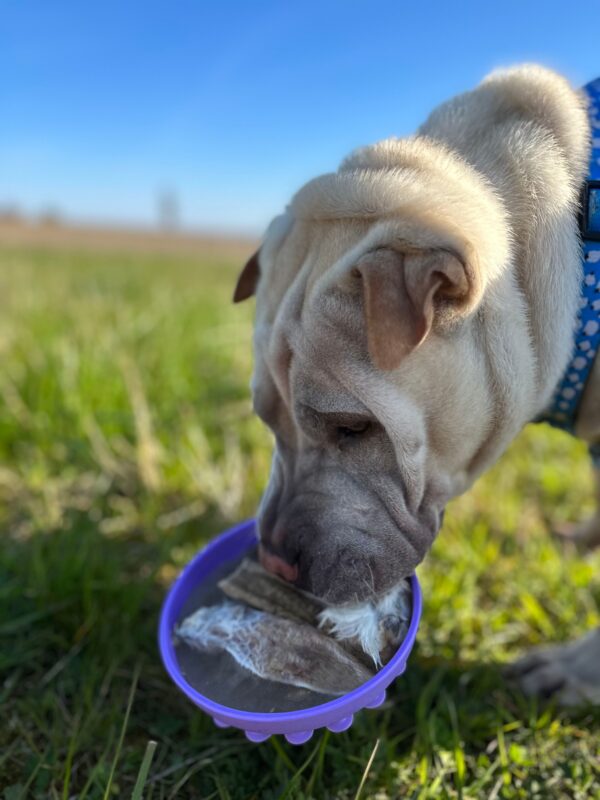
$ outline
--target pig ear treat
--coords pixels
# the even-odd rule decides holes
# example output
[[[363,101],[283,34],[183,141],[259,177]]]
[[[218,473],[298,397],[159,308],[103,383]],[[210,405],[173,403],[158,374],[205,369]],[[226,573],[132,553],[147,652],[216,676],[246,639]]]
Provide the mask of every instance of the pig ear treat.
[[[334,640],[320,632],[309,624],[283,618],[228,601],[219,605],[200,608],[178,627],[175,634],[199,650],[226,649],[239,664],[262,678],[305,688],[324,694],[339,695],[352,691],[373,676],[373,672],[350,654]]]
[[[208,544],[185,569],[168,593],[160,617],[159,644],[164,666],[179,689],[220,726],[240,728],[253,743],[277,734],[298,745],[308,740],[315,729],[325,727],[336,733],[351,726],[354,714],[364,708],[374,708],[384,703],[387,687],[403,672],[416,635],[421,613],[421,594],[416,576],[400,583],[399,590],[360,610],[355,607],[327,608],[321,601],[287,586],[279,579],[261,574],[261,567],[251,560],[243,560],[257,549],[256,525],[252,520],[229,530]],[[364,654],[360,648],[361,637],[370,649],[380,647],[378,655],[384,666],[375,669],[375,658]],[[232,601],[222,589],[245,596]],[[275,613],[254,607],[268,604]],[[358,619],[366,621],[364,631]],[[404,619],[408,612],[408,630]]]

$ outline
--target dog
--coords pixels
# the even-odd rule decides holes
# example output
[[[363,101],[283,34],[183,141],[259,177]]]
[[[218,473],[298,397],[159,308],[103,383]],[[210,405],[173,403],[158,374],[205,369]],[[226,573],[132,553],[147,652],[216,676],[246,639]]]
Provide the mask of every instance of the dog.
[[[285,212],[271,222],[260,248],[242,269],[234,295],[236,302],[256,294],[252,390],[254,410],[276,436],[270,476],[257,516],[262,564],[276,574],[333,604],[355,603],[382,596],[421,562],[439,531],[447,501],[466,491],[499,457],[527,423],[540,417],[549,404],[571,357],[582,279],[579,201],[590,155],[590,124],[585,97],[558,74],[535,64],[492,72],[479,86],[437,107],[413,137],[387,140],[353,151],[336,172],[315,178],[299,190]],[[598,629],[576,642],[527,655],[514,666],[514,674],[528,693],[554,693],[559,703],[600,702],[600,633]],[[600,359],[596,359],[579,406],[576,434],[594,446],[600,443]],[[600,470],[595,469],[599,511],[574,534],[579,543],[600,544]]]

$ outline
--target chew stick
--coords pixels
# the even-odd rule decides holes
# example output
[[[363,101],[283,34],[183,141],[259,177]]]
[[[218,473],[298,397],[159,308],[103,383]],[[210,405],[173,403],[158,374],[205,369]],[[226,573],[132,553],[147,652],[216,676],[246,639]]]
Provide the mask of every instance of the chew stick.
[[[233,572],[218,583],[219,588],[230,598],[247,604],[257,609],[288,619],[311,624],[317,626],[319,613],[324,610],[325,604],[317,598],[299,590],[269,573],[256,561],[245,558]]]

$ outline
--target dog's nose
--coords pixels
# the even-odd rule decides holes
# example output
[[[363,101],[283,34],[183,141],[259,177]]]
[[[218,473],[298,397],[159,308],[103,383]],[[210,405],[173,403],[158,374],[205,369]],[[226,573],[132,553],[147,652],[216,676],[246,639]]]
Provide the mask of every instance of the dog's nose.
[[[298,576],[298,568],[297,564],[291,565],[282,558],[266,549],[260,544],[258,552],[260,562],[264,569],[285,580],[291,582],[297,581]]]

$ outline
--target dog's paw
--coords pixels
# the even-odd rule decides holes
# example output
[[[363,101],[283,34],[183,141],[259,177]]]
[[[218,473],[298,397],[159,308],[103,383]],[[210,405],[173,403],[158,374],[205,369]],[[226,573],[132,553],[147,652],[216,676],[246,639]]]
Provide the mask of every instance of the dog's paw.
[[[537,696],[547,699],[553,698],[559,706],[570,707],[587,704],[600,705],[600,628],[577,640],[561,645],[534,649],[505,669],[506,677],[516,682],[527,696]]]

